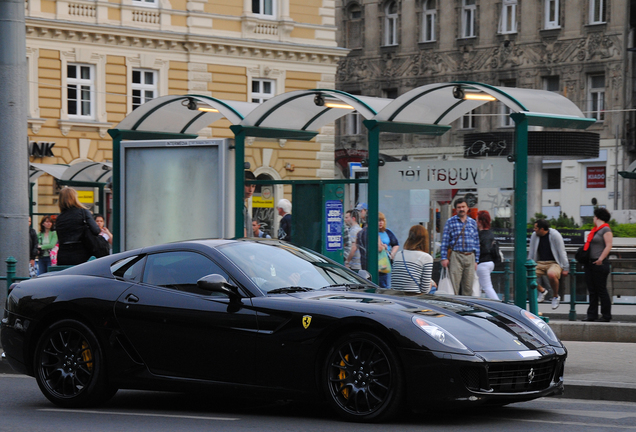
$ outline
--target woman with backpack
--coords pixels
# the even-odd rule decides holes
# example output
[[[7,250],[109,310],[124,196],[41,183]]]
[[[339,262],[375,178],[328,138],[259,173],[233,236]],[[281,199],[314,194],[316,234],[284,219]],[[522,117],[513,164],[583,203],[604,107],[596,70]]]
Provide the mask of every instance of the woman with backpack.
[[[484,291],[488,298],[500,300],[492,285],[491,274],[494,269],[495,261],[498,257],[494,256],[496,253],[496,241],[491,230],[491,218],[488,211],[483,210],[478,212],[477,223],[479,232],[480,250],[480,255],[476,273],[482,290]]]

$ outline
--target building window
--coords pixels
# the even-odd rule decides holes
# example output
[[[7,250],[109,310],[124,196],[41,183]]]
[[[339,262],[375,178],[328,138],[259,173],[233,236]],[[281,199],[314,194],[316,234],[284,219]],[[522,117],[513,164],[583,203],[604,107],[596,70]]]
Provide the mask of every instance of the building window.
[[[517,0],[502,0],[502,8],[499,26],[500,33],[504,34],[515,33],[517,32],[516,14]]]
[[[422,41],[427,42],[436,40],[435,28],[436,20],[436,5],[435,0],[424,0],[423,5],[423,11],[422,34]]]
[[[69,117],[79,118],[94,119],[94,110],[95,98],[94,67],[90,65],[67,64],[67,111]]]
[[[254,103],[261,103],[275,96],[275,82],[270,80],[260,79],[253,79],[252,84],[251,101]]]
[[[549,168],[547,169],[543,169],[542,182],[543,189],[556,190],[561,189],[561,168]]]
[[[135,109],[144,103],[158,96],[157,85],[157,71],[138,69],[133,69],[132,74],[132,108]]]
[[[514,127],[514,122],[510,116],[512,112],[510,108],[503,103],[499,102],[499,111],[501,120],[500,123],[500,127]],[[509,81],[505,81],[501,83],[501,87],[516,87],[516,81],[511,80]]]
[[[476,33],[475,22],[476,24],[476,0],[463,0],[462,17],[462,37],[465,38],[475,37]]]
[[[351,113],[346,115],[345,120],[346,118],[346,135],[357,135],[361,134],[361,124],[362,116],[358,112],[354,111]]]
[[[398,96],[398,90],[395,88],[392,88],[388,89],[383,89],[382,92],[382,96],[383,98],[392,99],[396,99]]]
[[[387,4],[385,8],[384,29],[384,45],[389,46],[398,44],[397,37],[398,15],[398,11],[397,2],[392,1]]]
[[[347,48],[354,49],[362,47],[362,7],[358,4],[352,4],[348,10],[348,18],[346,24],[346,38]]]
[[[158,0],[132,0],[132,5],[151,7],[158,7]]]
[[[589,117],[596,118],[597,121],[604,121],[604,111],[605,77],[603,73],[598,75],[591,75],[588,79],[588,113]]]
[[[544,28],[549,29],[560,28],[559,19],[559,0],[545,0],[545,19]]]
[[[461,124],[461,128],[464,129],[475,129],[476,127],[476,110],[473,110],[462,116]]]
[[[252,0],[252,14],[259,15],[265,17],[274,17],[275,13],[274,6],[275,8],[275,4],[274,0]]]
[[[590,24],[594,24],[605,23],[606,21],[605,14],[606,16],[606,0],[590,0],[590,11],[589,9],[590,17]]]
[[[558,93],[560,89],[560,83],[559,76],[545,76],[547,77],[543,77],[543,86],[544,90],[545,90]]]

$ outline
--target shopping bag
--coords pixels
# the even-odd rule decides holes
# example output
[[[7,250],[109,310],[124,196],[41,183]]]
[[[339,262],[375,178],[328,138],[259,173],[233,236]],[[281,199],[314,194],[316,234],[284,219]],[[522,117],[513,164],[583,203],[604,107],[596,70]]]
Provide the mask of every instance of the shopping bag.
[[[387,253],[386,249],[382,249],[379,253],[378,269],[380,273],[390,273],[391,271],[391,265],[388,253]]]
[[[481,296],[481,289],[478,277],[475,275],[474,277],[472,289],[472,296],[479,297]]]
[[[453,295],[455,294],[448,272],[447,268],[443,267],[442,268],[437,290],[436,293]]]

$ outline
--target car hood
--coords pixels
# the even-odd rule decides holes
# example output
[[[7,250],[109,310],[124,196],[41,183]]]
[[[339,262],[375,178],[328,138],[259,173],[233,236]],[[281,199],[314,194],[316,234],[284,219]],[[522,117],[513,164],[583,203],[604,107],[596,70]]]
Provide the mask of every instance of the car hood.
[[[393,323],[396,329],[405,324],[402,318],[408,318],[409,325],[413,316],[419,316],[449,332],[473,352],[539,350],[550,345],[549,340],[532,322],[521,315],[521,309],[513,305],[469,297],[450,297],[435,295],[406,296],[401,293],[383,294],[355,291],[338,292],[306,293],[302,297],[309,297],[315,300],[331,302],[335,305],[357,310],[367,315],[376,313],[391,316],[399,321]]]

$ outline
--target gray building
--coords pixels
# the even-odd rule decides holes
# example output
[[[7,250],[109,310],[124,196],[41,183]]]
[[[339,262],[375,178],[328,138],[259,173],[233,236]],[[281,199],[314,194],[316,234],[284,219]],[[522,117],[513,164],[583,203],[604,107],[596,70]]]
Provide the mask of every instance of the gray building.
[[[437,82],[474,81],[499,86],[541,89],[558,92],[573,101],[586,114],[599,120],[587,130],[598,134],[600,139],[599,157],[594,159],[577,159],[575,154],[570,157],[535,157],[531,162],[530,189],[540,193],[531,194],[530,207],[551,216],[563,211],[580,223],[590,216],[594,205],[606,206],[609,210],[636,208],[636,180],[622,179],[616,172],[625,170],[636,155],[636,129],[634,71],[634,44],[636,21],[636,0],[432,0],[412,1],[338,0],[336,14],[339,45],[352,51],[340,62],[336,80],[337,88],[353,94],[393,98],[421,85]],[[381,140],[381,154],[399,159],[462,158],[473,134],[511,132],[515,129],[506,106],[493,101],[459,119],[448,133],[438,138],[414,135],[384,134]],[[351,114],[337,124],[336,160],[346,173],[346,163],[363,157],[366,147],[365,130],[358,115]]]

